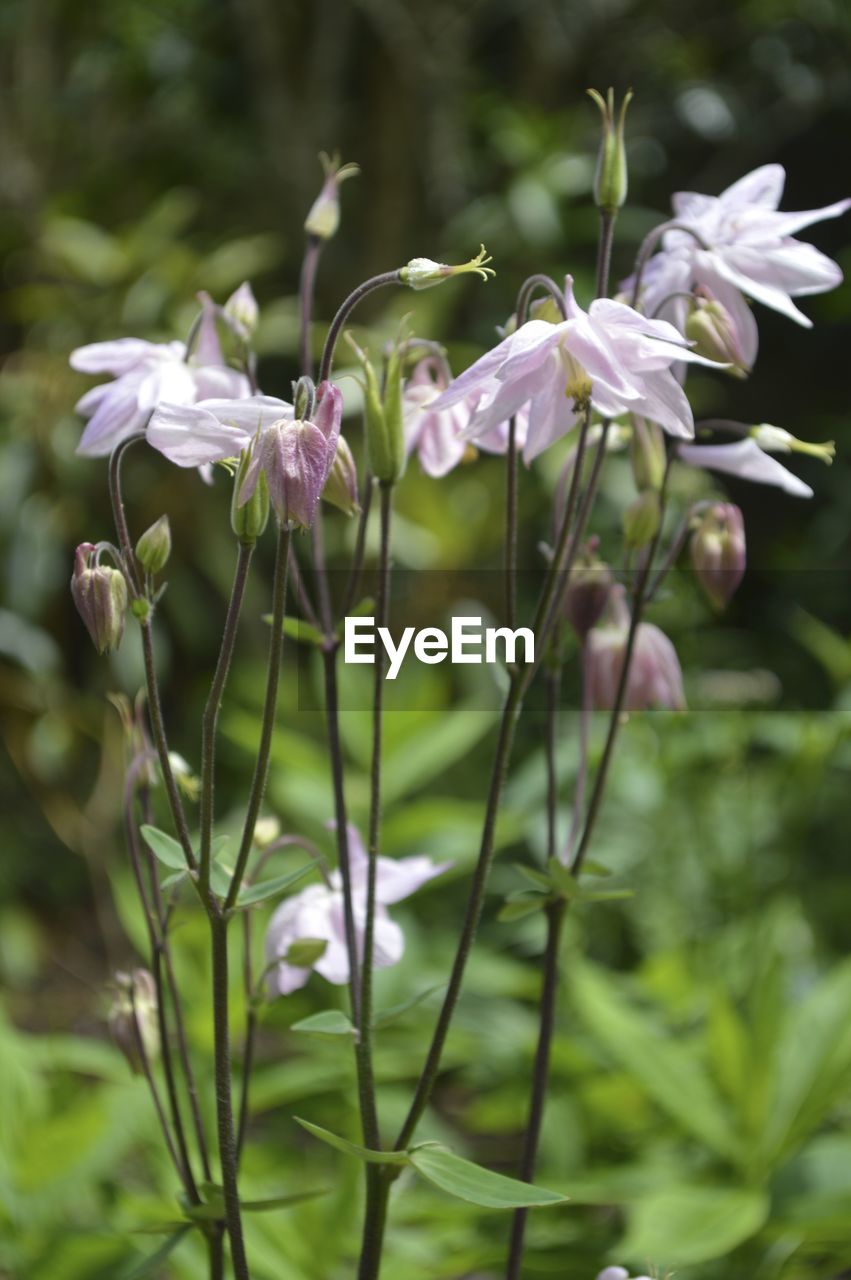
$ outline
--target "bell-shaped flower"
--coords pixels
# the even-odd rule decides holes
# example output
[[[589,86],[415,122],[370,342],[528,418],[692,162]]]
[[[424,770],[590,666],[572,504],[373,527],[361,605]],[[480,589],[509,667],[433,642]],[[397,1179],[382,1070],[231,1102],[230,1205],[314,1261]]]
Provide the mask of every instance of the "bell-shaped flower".
[[[441,477],[458,465],[470,451],[469,443],[464,434],[475,412],[483,404],[483,392],[475,390],[447,409],[435,409],[434,403],[450,384],[451,375],[444,361],[428,356],[417,362],[405,387],[403,398],[403,417],[407,455],[417,452],[422,469],[431,477]],[[486,452],[503,453],[507,450],[509,425],[506,420],[476,439],[476,446]],[[519,450],[524,446],[529,413],[524,407],[516,415],[515,439]]]
[[[793,303],[792,298],[829,291],[840,283],[843,275],[838,265],[811,245],[794,239],[795,233],[815,223],[839,216],[851,206],[851,200],[842,200],[820,209],[798,212],[778,211],[785,181],[785,169],[776,163],[759,167],[715,197],[690,192],[676,193],[672,202],[676,221],[695,232],[699,240],[684,231],[671,230],[664,235],[662,251],[650,260],[643,274],[641,300],[643,311],[652,316],[671,294],[691,292],[697,285],[706,289],[733,316],[740,338],[743,364],[752,366],[758,346],[757,325],[744,299],[756,300],[807,327],[812,323]],[[687,303],[673,299],[670,314],[677,321]]]
[[[266,934],[266,960],[270,966],[269,987],[271,993],[285,995],[303,986],[313,969],[333,985],[345,985],[350,977],[345,931],[344,898],[340,871],[333,871],[326,884],[310,886],[284,901],[273,914]],[[399,925],[390,918],[387,907],[408,897],[451,866],[451,862],[435,863],[427,856],[420,855],[399,859],[377,857],[373,963],[375,968],[386,968],[398,962],[404,951],[404,935]],[[351,825],[347,826],[354,924],[361,956],[366,919],[368,856],[357,829]],[[299,943],[323,943],[325,949],[316,948],[316,958],[305,964],[305,949]],[[289,954],[303,963],[297,964],[287,958]]]
[[[215,309],[209,300],[204,300],[197,339],[188,360],[186,344],[178,341],[154,343],[134,338],[125,338],[86,345],[72,352],[69,363],[77,371],[90,374],[111,374],[114,381],[99,384],[84,394],[75,407],[88,422],[77,449],[78,453],[90,456],[106,456],[123,440],[144,429],[151,412],[160,402],[182,405],[212,398],[240,399],[251,394],[248,378],[226,364],[216,331]]]
[[[161,404],[152,415],[147,431],[149,443],[180,467],[195,467],[239,456],[245,450],[249,451],[247,464],[243,470],[236,504],[243,506],[255,492],[261,473],[265,475],[271,504],[281,524],[309,527],[336,454],[342,410],[342,395],[337,387],[326,381],[317,388],[315,406],[310,420],[295,419],[292,405],[275,397],[256,396],[241,400],[208,400],[192,406]]]
[[[685,701],[681,668],[673,643],[656,625],[642,622],[637,627],[623,701],[623,711],[635,711],[655,708],[685,710]],[[589,632],[586,642],[587,677],[592,705],[597,710],[613,710],[625,660],[630,626],[630,618],[622,585],[611,588],[608,615],[604,623]]]
[[[648,319],[622,303],[606,299],[595,300],[586,314],[574,300],[572,278],[567,276],[565,293],[566,319],[556,324],[530,319],[460,376],[431,405],[432,411],[444,411],[464,401],[474,391],[482,396],[463,437],[475,440],[490,433],[527,405],[529,416],[524,455],[527,462],[574,428],[590,405],[606,419],[631,411],[659,424],[672,435],[687,438],[694,436],[692,411],[685,394],[670,369],[675,362],[688,361],[716,367],[715,363],[693,352],[681,334],[669,323]]]

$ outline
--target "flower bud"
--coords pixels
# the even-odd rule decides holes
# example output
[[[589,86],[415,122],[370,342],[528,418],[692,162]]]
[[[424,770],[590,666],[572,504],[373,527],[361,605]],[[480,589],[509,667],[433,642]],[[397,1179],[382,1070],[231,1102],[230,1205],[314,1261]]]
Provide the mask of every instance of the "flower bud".
[[[467,273],[477,274],[484,282],[496,272],[486,264],[492,260],[482,244],[477,256],[464,264],[450,265],[436,262],[426,258],[416,258],[411,260],[399,272],[400,281],[416,290],[421,290],[440,284],[447,279],[456,275]]]
[[[250,285],[247,281],[241,284],[227,300],[222,309],[225,316],[234,329],[244,342],[249,342],[256,328],[259,317],[259,307]]]
[[[138,560],[147,573],[156,574],[163,569],[169,558],[171,551],[171,537],[169,521],[167,515],[163,515],[141,535],[136,545],[135,553]]]
[[[624,511],[622,521],[626,545],[634,549],[645,547],[655,536],[661,524],[661,507],[658,493],[648,489],[639,495]]]
[[[692,538],[690,549],[692,562],[698,581],[708,598],[716,608],[723,610],[738,587],[744,575],[746,563],[746,542],[743,518],[740,509],[732,504],[714,504],[704,515]]]
[[[277,840],[281,832],[280,820],[273,815],[259,819],[255,824],[253,835],[253,843],[258,849],[263,849]]]
[[[84,543],[77,546],[71,589],[73,600],[98,653],[103,654],[118,647],[123,636],[128,597],[126,581],[120,570],[98,563],[99,549],[92,544]]]
[[[612,585],[611,569],[596,555],[597,538],[589,541],[570,574],[564,602],[564,613],[579,639],[583,640],[597,623],[605,611]]]
[[[336,453],[321,497],[349,516],[353,516],[360,511],[356,466],[348,444],[344,437],[340,436],[337,441]]]
[[[261,473],[250,495],[240,504],[240,498],[247,468],[250,460],[250,451],[245,451],[241,457],[234,481],[231,505],[231,526],[240,543],[246,546],[253,545],[265,530],[268,521],[270,509],[269,492],[265,474]]]
[[[402,357],[398,345],[394,350],[388,363],[383,393],[375,369],[364,351],[359,348],[351,336],[346,335],[363,369],[364,417],[369,467],[372,474],[380,481],[391,484],[396,482],[405,470],[406,454],[403,414]]]
[[[655,708],[683,710],[685,705],[681,668],[673,644],[654,624],[640,623],[637,628],[623,700],[623,711],[634,711]],[[612,587],[608,622],[590,631],[586,643],[587,674],[592,705],[599,710],[610,710],[614,708],[627,649],[630,621],[622,586]]]
[[[321,240],[327,240],[333,237],[339,226],[340,214],[339,187],[343,181],[360,173],[359,165],[351,163],[340,166],[338,155],[330,156],[323,152],[319,156],[325,175],[325,181],[305,220],[304,227],[306,233]]]
[[[628,180],[624,138],[624,126],[626,112],[633,95],[631,90],[626,93],[622,101],[620,111],[616,121],[614,90],[609,88],[606,99],[596,90],[586,91],[601,111],[603,131],[598,157],[594,188],[594,197],[597,208],[613,217],[626,200],[628,185]]]
[[[835,456],[835,442],[829,441],[820,444],[801,440],[786,430],[766,423],[762,423],[752,427],[750,434],[762,450],[769,453],[780,453],[797,452],[818,458],[830,466]]]
[[[649,490],[660,491],[662,486],[666,465],[666,452],[663,432],[659,425],[636,415],[631,415],[632,429],[630,457],[636,488],[640,491]]]
[[[111,1034],[115,1043],[127,1060],[134,1074],[142,1072],[145,1059],[149,1064],[159,1056],[160,1047],[156,989],[152,975],[146,969],[138,968],[129,973],[119,972],[115,974],[117,989],[108,1020]]]
[[[735,377],[744,378],[750,373],[750,366],[744,358],[742,340],[735,321],[728,309],[705,290],[699,289],[695,291],[694,303],[685,323],[685,335],[694,345],[696,353],[726,366],[726,371]]]

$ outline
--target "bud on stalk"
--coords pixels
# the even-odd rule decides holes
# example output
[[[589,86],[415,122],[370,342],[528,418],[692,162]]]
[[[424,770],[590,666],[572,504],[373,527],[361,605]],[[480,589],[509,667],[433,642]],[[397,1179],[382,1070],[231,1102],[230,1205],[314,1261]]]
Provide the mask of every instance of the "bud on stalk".
[[[93,544],[84,543],[77,546],[71,589],[73,600],[98,653],[103,654],[117,648],[123,636],[125,615],[128,601],[127,585],[123,574],[120,570],[99,563],[100,549]]]
[[[626,201],[628,187],[628,178],[624,139],[624,128],[626,112],[633,95],[630,89],[622,100],[620,111],[616,120],[614,90],[609,88],[606,98],[594,89],[586,91],[601,111],[603,129],[597,164],[594,188],[594,198],[598,209],[612,218]]]
[[[707,511],[692,538],[690,550],[692,562],[698,581],[705,594],[716,608],[723,609],[736,591],[744,575],[746,564],[746,542],[743,518],[740,509],[732,504],[715,504]]]
[[[564,614],[580,640],[584,639],[601,618],[607,605],[612,585],[612,575],[610,569],[596,554],[597,538],[589,541],[570,574],[564,604]]]
[[[163,515],[140,536],[135,549],[136,558],[148,574],[157,574],[165,567],[171,552],[171,537],[169,521],[167,515]]]
[[[307,234],[321,240],[328,240],[334,236],[339,226],[340,216],[339,186],[346,180],[360,173],[359,165],[351,163],[340,166],[339,155],[330,156],[323,152],[319,156],[325,175],[325,181],[305,220],[304,229]]]
[[[630,548],[639,549],[649,544],[658,531],[661,521],[661,507],[658,493],[649,489],[639,495],[623,513],[623,529],[626,542]]]

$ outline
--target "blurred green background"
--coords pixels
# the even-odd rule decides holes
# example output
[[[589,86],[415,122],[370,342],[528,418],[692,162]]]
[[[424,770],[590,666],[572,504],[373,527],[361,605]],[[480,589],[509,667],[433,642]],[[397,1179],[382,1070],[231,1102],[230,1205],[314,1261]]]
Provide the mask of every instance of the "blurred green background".
[[[0,1018],[0,1274],[18,1280],[125,1278],[158,1241],[137,1229],[175,1216],[173,1179],[157,1143],[147,1097],[105,1035],[106,989],[114,969],[144,960],[144,939],[120,837],[121,731],[106,693],[139,688],[139,655],[132,630],[113,660],[96,660],[66,591],[75,544],[111,536],[103,462],[74,457],[81,426],[72,406],[87,384],[66,366],[75,345],[127,333],[162,340],[186,333],[200,288],[222,300],[246,277],[261,300],[260,371],[264,391],[286,395],[296,370],[296,293],[304,215],[321,181],[316,152],[337,149],[364,172],[343,189],[344,224],[322,260],[315,311],[324,321],[359,280],[419,255],[462,261],[485,241],[499,273],[486,289],[466,280],[426,294],[377,298],[357,316],[375,347],[409,314],[416,333],[445,341],[459,370],[491,340],[528,272],[573,273],[586,304],[592,284],[597,220],[589,197],[599,121],[585,88],[635,88],[629,123],[631,201],[619,220],[614,272],[627,275],[640,237],[666,213],[672,189],[718,191],[755,165],[779,160],[789,172],[784,208],[819,207],[849,192],[851,10],[838,0],[740,0],[736,3],[541,0],[296,2],[6,0],[0,11],[1,462],[0,763]],[[589,1280],[607,1260],[672,1268],[687,1280],[829,1280],[851,1273],[851,892],[847,872],[851,705],[847,383],[851,296],[848,287],[804,303],[816,326],[807,332],[761,309],[761,356],[749,383],[694,378],[696,413],[773,422],[810,439],[837,439],[837,464],[795,466],[817,490],[812,503],[730,485],[748,520],[750,574],[726,617],[717,621],[684,581],[654,611],[681,648],[692,715],[635,718],[623,736],[596,848],[634,899],[572,911],[540,1177],[574,1204],[531,1218],[527,1275]],[[501,898],[523,884],[511,864],[542,858],[544,839],[540,699],[520,734],[500,832],[501,857],[434,1108],[420,1132],[505,1172],[516,1166],[534,1038],[541,918],[497,924]],[[245,1193],[266,1195],[320,1185],[334,1192],[299,1209],[252,1216],[247,1230],[255,1276],[321,1280],[350,1276],[359,1220],[358,1167],[313,1143],[291,1122],[294,1112],[355,1136],[352,1063],[338,1042],[288,1031],[305,1013],[342,1004],[342,993],[314,978],[304,992],[272,1005],[263,1018]],[[476,844],[494,717],[480,686],[432,668],[388,721],[386,852],[454,857],[456,871],[396,911],[409,937],[403,964],[379,976],[382,1007],[444,980]],[[156,636],[172,743],[191,763],[232,564],[227,494],[138,451],[127,471],[128,508],[136,531],[167,510],[176,543]],[[400,492],[395,561],[411,570],[497,567],[504,478],[499,460],[484,458],[437,484],[410,465]],[[508,1221],[403,1181],[394,1206],[386,1272],[391,1280],[498,1277]],[[325,841],[331,802],[321,717],[307,709],[291,648],[268,802],[286,828]],[[236,825],[250,772],[262,691],[270,546],[261,548],[222,721],[221,829]],[[205,928],[187,901],[174,941],[208,1113],[212,1105]],[[383,1118],[399,1123],[420,1061],[435,996],[378,1037]],[[556,450],[522,479],[522,563],[534,568],[559,459]],[[366,814],[367,718],[356,710],[343,716],[354,817]],[[630,490],[624,463],[608,467],[596,528],[614,553],[618,507]],[[203,1277],[201,1244],[188,1238],[154,1275]],[[851,268],[847,221],[804,235]],[[563,832],[575,762],[575,716],[562,719]],[[341,565],[353,532],[334,514],[326,521],[333,558]],[[710,486],[694,473],[675,485],[676,505]],[[571,668],[564,703],[576,702]]]

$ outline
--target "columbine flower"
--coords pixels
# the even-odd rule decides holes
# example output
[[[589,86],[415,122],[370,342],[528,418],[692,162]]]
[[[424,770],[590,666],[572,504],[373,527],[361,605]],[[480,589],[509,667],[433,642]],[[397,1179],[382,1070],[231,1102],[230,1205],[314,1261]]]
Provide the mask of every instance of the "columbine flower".
[[[89,420],[77,449],[78,453],[90,456],[107,456],[121,441],[142,430],[152,411],[162,400],[174,404],[189,404],[212,397],[240,398],[250,396],[250,384],[245,376],[226,365],[215,327],[215,308],[204,300],[197,342],[188,360],[186,344],[178,341],[158,344],[134,338],[125,338],[82,346],[71,353],[70,364],[77,371],[90,374],[109,373],[114,380],[94,387],[77,402],[76,411]]]
[[[256,490],[262,472],[265,477],[272,506],[281,524],[310,527],[316,506],[334,461],[342,413],[342,396],[337,387],[326,381],[317,388],[315,408],[311,420],[296,420],[292,405],[273,397],[257,396],[241,400],[208,400],[192,406],[161,404],[153,414],[148,429],[148,441],[178,466],[195,467],[231,458],[249,450],[237,498],[238,507],[246,504]]]
[[[755,359],[758,342],[757,326],[745,298],[756,300],[809,328],[812,322],[792,303],[792,298],[827,291],[842,282],[840,267],[809,244],[794,239],[795,233],[816,222],[839,216],[851,206],[847,199],[817,210],[784,213],[777,210],[786,177],[782,165],[769,164],[755,170],[715,197],[687,192],[673,196],[675,220],[695,231],[705,248],[686,232],[670,231],[664,236],[663,251],[650,260],[643,277],[642,304],[646,313],[652,314],[671,293],[689,292],[696,286],[704,286],[730,313],[740,334],[744,362],[749,368]],[[673,314],[683,317],[684,303],[672,302]]]
[[[741,510],[733,504],[718,503],[711,505],[702,517],[692,537],[690,549],[692,562],[699,584],[715,607],[721,610],[725,607],[740,584],[746,568],[746,536]]]
[[[653,708],[685,710],[685,703],[681,668],[673,644],[657,626],[641,622],[637,628],[623,704],[624,711],[635,711]],[[587,671],[592,705],[598,710],[611,710],[614,705],[625,658],[630,622],[622,585],[611,588],[608,620],[604,624],[591,630],[587,638]]]
[[[774,486],[798,497],[813,497],[813,489],[763,450],[754,438],[749,437],[732,443],[699,445],[684,444],[678,445],[678,457],[687,464],[732,475],[740,479]]]
[[[350,980],[345,934],[342,879],[339,871],[333,871],[327,885],[313,885],[283,902],[274,913],[269,923],[266,940],[267,963],[281,960],[271,971],[268,984],[272,993],[285,995],[303,986],[313,969],[334,985],[344,985]],[[450,862],[436,864],[426,856],[415,856],[396,860],[379,856],[376,871],[376,907],[374,937],[374,967],[387,968],[398,962],[404,952],[404,936],[401,929],[389,916],[386,907],[402,900],[451,866]],[[347,827],[355,928],[361,946],[365,927],[368,857],[357,829],[351,825]],[[299,942],[326,942],[325,948],[309,966],[294,964],[286,960],[291,948]]]
[[[429,356],[419,360],[404,390],[403,413],[407,454],[416,451],[423,470],[432,477],[442,477],[459,464],[469,451],[469,444],[464,435],[474,413],[481,406],[483,397],[481,391],[472,391],[459,402],[444,410],[435,410],[434,403],[450,384],[451,374],[444,361]],[[504,421],[476,440],[477,446],[487,452],[505,453],[508,443],[508,422]],[[518,412],[515,435],[518,448],[522,448],[525,441],[528,413],[524,408]]]
[[[128,596],[126,580],[121,570],[100,563],[101,546],[83,542],[76,548],[73,574],[70,585],[73,600],[99,655],[118,648],[123,637]]]
[[[631,411],[653,421],[675,436],[692,438],[693,418],[688,400],[669,367],[680,360],[718,367],[690,350],[681,334],[667,322],[649,320],[621,302],[598,298],[585,313],[574,300],[572,278],[567,276],[565,294],[567,319],[555,325],[542,320],[530,320],[464,372],[431,406],[432,411],[445,411],[478,390],[483,397],[464,435],[478,440],[529,404],[529,423],[524,455],[527,462],[570,431],[590,405],[607,419]]]

